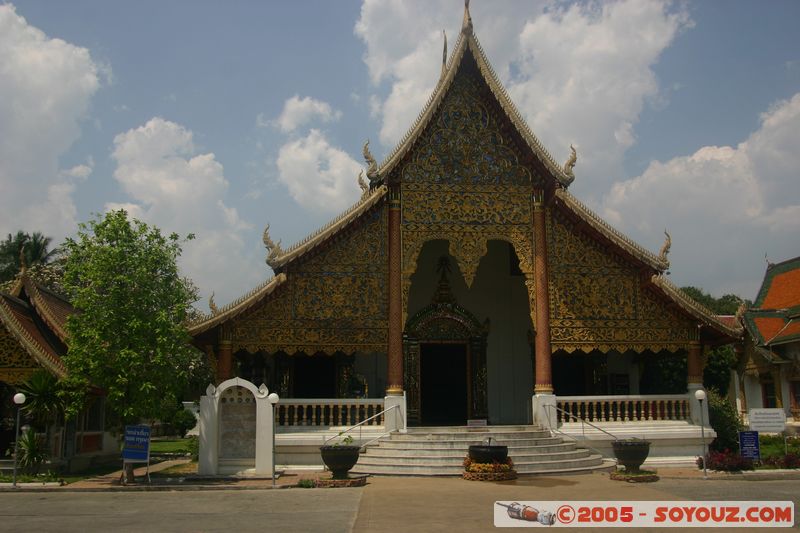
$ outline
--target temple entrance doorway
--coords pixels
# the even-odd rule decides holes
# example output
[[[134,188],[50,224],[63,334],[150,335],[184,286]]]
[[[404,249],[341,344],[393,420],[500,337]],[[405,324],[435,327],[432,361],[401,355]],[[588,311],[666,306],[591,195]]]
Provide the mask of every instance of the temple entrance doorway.
[[[422,426],[465,425],[467,421],[469,401],[468,394],[469,389],[467,345],[463,343],[422,343],[420,347],[420,415]]]

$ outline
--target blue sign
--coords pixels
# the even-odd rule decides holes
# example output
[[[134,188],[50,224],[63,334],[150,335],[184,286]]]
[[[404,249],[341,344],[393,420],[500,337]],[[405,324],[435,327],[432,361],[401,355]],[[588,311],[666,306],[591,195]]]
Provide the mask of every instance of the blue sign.
[[[756,461],[760,461],[760,451],[759,440],[757,431],[740,431],[739,435],[740,455],[744,458],[748,458]]]
[[[146,425],[137,425],[135,426],[126,426],[125,429],[123,453],[123,461],[130,462],[149,462],[150,427]]]

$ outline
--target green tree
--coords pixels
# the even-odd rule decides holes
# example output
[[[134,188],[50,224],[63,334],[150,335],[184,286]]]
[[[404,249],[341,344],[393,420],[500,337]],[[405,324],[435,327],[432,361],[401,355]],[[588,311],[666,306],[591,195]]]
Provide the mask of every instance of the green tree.
[[[196,290],[191,282],[180,276],[177,265],[183,240],[175,234],[164,237],[158,229],[137,220],[129,220],[125,210],[117,210],[80,225],[77,237],[66,241],[65,286],[74,306],[81,311],[68,318],[67,327],[70,337],[70,349],[64,361],[69,372],[67,380],[67,413],[72,416],[79,411],[90,385],[103,389],[107,395],[107,423],[111,427],[160,416],[166,404],[175,404],[195,374],[205,372],[204,358],[191,345],[185,322],[191,305],[196,299]]]
[[[729,388],[730,378],[730,370],[736,365],[736,358],[733,348],[729,345],[716,348],[709,353],[704,371],[704,386],[708,389],[715,389],[720,395],[725,396]],[[696,287],[689,286],[681,289],[694,299],[718,315],[734,315],[743,303],[747,306],[751,306],[751,302],[733,294],[726,294],[718,298]]]
[[[8,234],[6,239],[0,242],[0,282],[8,281],[14,278],[21,268],[20,257],[20,252],[24,249],[25,262],[28,267],[39,264],[46,264],[53,260],[59,253],[58,249],[49,249],[52,239],[38,232],[29,234],[19,230],[15,235]]]

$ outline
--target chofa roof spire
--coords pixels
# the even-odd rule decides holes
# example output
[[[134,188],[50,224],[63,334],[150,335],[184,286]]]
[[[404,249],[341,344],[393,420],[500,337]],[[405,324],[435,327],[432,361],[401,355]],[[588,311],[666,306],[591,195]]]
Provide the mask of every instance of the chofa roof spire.
[[[467,34],[471,34],[473,30],[473,25],[471,17],[469,10],[469,6],[470,0],[465,0],[465,4],[464,15],[462,26],[462,33]]]

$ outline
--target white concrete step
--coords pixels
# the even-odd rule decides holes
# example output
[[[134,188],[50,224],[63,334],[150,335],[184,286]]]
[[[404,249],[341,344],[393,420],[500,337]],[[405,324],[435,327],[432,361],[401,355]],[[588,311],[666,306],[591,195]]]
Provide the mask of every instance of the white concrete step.
[[[391,448],[437,448],[446,449],[446,448],[467,450],[470,445],[483,444],[483,440],[469,439],[445,439],[441,440],[424,438],[424,439],[407,439],[397,438],[394,433],[389,440],[383,440],[378,441],[380,446]],[[505,445],[510,448],[545,445],[552,445],[562,443],[563,439],[559,437],[536,437],[534,438],[500,439],[493,441],[493,444]]]
[[[388,456],[374,455],[367,453],[360,456],[358,464],[363,466],[372,465],[457,465],[462,465],[466,454],[450,455],[445,456],[427,453],[405,456]],[[527,464],[552,463],[563,461],[583,460],[590,456],[589,451],[584,449],[544,454],[537,454],[531,453],[511,456],[515,464]]]
[[[468,448],[440,447],[417,447],[389,446],[390,442],[386,442],[381,446],[369,446],[361,453],[376,456],[388,456],[388,457],[416,455],[423,454],[443,456],[451,456],[463,458],[466,454]],[[573,442],[555,442],[552,444],[536,445],[530,446],[509,447],[509,451],[512,456],[518,456],[530,453],[533,454],[542,454],[556,452],[562,452],[574,450],[577,445]]]
[[[603,458],[599,455],[594,455],[585,448],[577,448],[575,442],[565,442],[559,437],[554,437],[539,427],[531,426],[490,426],[482,428],[447,427],[411,428],[406,434],[395,433],[368,447],[362,454],[352,472],[393,475],[461,475],[463,471],[463,461],[470,445],[483,443],[486,438],[491,436],[493,444],[507,445],[518,474],[589,471],[603,466]]]

